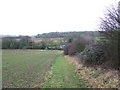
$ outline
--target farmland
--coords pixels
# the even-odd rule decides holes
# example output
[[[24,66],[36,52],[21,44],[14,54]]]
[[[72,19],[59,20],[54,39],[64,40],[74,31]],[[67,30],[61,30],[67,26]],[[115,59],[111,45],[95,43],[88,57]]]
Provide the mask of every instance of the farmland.
[[[39,83],[39,84],[43,82],[43,77],[45,73],[54,62],[56,58],[58,55],[58,51],[52,51],[52,54],[51,51],[33,50],[3,50],[2,53],[2,68],[3,72],[2,73],[2,83],[3,83],[2,87],[5,88],[26,88],[30,87],[29,88],[33,87],[37,84]]]
[[[76,37],[56,38],[37,38],[31,39],[31,37],[25,36],[24,36],[19,40],[18,41],[9,37],[3,39],[2,44],[2,87],[5,88],[84,88],[88,87],[95,88],[107,88],[111,87],[114,88],[118,87],[118,75],[118,71],[115,69],[119,68],[116,57],[117,57],[117,52],[115,47],[114,47],[116,44],[113,45],[110,40],[104,37],[100,36],[90,37],[89,35],[85,37],[85,38],[81,36],[80,37]],[[111,49],[113,50],[111,53]],[[113,52],[115,53],[113,56]],[[110,45],[111,42],[111,47]],[[111,56],[112,58],[109,57]]]

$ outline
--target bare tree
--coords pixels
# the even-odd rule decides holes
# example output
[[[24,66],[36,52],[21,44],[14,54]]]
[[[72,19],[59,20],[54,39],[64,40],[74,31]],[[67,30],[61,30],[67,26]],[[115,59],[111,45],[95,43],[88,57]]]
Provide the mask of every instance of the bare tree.
[[[106,13],[104,18],[101,18],[101,22],[100,29],[101,30],[103,31],[100,33],[102,33],[109,39],[114,40],[118,39],[118,33],[120,30],[120,3],[119,1],[118,6],[117,8],[113,7],[107,9],[107,13]]]

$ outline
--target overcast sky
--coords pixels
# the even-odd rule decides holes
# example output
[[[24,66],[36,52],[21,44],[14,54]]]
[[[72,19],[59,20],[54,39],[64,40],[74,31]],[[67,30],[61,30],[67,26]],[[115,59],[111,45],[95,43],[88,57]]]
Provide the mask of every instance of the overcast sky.
[[[99,22],[99,17],[103,17],[104,12],[106,9],[106,7],[108,7],[113,4],[114,5],[115,3],[116,5],[119,0],[0,0],[0,34],[5,35],[35,35],[39,33],[53,32],[60,31],[58,32],[69,31],[92,31],[97,29]]]

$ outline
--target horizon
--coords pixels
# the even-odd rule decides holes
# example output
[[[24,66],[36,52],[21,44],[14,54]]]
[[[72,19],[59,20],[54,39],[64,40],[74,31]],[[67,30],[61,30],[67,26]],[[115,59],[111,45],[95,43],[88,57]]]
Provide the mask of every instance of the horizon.
[[[0,10],[1,14],[0,16],[0,20],[1,28],[0,26],[1,34],[4,35],[8,35],[12,36],[25,35],[31,36],[44,33],[55,32],[62,32],[81,31],[98,31],[98,27],[100,23],[100,17],[102,17],[103,18],[107,8],[108,7],[112,6],[110,5],[115,5],[117,4],[119,0],[102,0],[98,1],[94,0],[87,1],[87,0],[82,1],[78,0],[62,0],[58,1],[54,0],[49,1],[49,0],[42,1],[36,0],[38,1],[27,0],[15,1],[17,0],[12,0],[7,2],[5,1],[0,1]]]

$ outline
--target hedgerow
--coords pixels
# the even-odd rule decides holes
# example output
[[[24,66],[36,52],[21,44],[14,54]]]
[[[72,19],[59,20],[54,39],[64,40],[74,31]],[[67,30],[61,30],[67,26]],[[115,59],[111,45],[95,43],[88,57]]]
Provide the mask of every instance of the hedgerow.
[[[80,53],[79,56],[80,59],[85,61],[86,62],[95,62],[97,64],[102,64],[105,59],[106,55],[105,57],[105,52],[101,47],[100,45],[96,44],[92,45],[90,45],[86,46],[86,47],[83,52]]]

